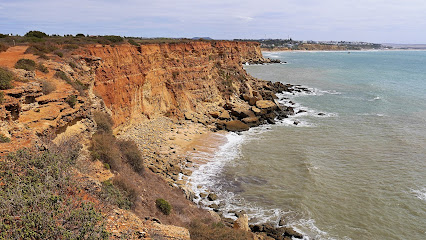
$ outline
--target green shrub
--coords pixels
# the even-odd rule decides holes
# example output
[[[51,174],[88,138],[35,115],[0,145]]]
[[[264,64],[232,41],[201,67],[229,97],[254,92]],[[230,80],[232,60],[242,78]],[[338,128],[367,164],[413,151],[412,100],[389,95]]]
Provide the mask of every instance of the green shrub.
[[[59,51],[55,51],[55,54],[60,57],[62,58],[64,55],[63,53]]]
[[[66,98],[66,101],[73,109],[76,104],[77,102],[77,97],[75,95],[71,95]]]
[[[108,163],[104,163],[104,168],[108,170],[112,169],[111,168],[109,164]]]
[[[163,214],[168,215],[171,213],[172,207],[167,201],[161,198],[160,199],[156,199],[156,206]]]
[[[0,66],[0,89],[2,90],[9,89],[13,87],[12,85],[12,81],[15,77],[14,73],[8,70],[9,69],[1,68]]]
[[[111,133],[112,131],[113,121],[109,114],[102,112],[98,111],[94,111],[93,114],[94,119],[97,125],[97,131],[101,133],[103,132],[107,133]]]
[[[42,84],[42,91],[44,95],[50,94],[52,92],[56,90],[56,85],[54,83],[47,81],[43,81],[41,82]]]
[[[5,38],[9,36],[6,34],[0,34],[0,38]]]
[[[129,38],[128,43],[135,46],[140,46],[140,44],[138,44],[135,40],[131,39],[130,40]]]
[[[85,37],[85,35],[81,33],[79,33],[75,35],[77,36],[75,37]]]
[[[132,201],[128,197],[126,192],[113,185],[113,183],[109,180],[102,182],[102,186],[100,194],[100,198],[109,203],[118,206],[119,208],[126,209],[130,209],[133,205]]]
[[[49,72],[48,68],[41,63],[40,63],[37,65],[37,69],[40,71],[44,73],[48,73]]]
[[[58,70],[60,71],[57,71],[54,75],[54,77],[56,77],[65,81],[70,84],[71,84],[71,80],[67,75],[65,72]]]
[[[47,37],[49,36],[45,33],[40,31],[30,31],[26,33],[25,36],[25,37],[29,37],[42,38]]]
[[[124,38],[120,36],[110,35],[105,35],[107,36],[103,36],[102,38],[110,42],[115,43],[123,42],[124,40]]]
[[[2,134],[0,134],[0,143],[7,143],[11,141],[11,139]]]
[[[36,68],[36,64],[33,60],[29,59],[19,59],[15,65],[15,68],[18,69],[23,69],[29,71],[34,71]]]
[[[144,162],[141,154],[139,150],[137,145],[132,141],[126,140],[119,140],[117,143],[123,156],[128,164],[132,167],[134,171],[140,174],[142,174],[145,170],[144,166]]]

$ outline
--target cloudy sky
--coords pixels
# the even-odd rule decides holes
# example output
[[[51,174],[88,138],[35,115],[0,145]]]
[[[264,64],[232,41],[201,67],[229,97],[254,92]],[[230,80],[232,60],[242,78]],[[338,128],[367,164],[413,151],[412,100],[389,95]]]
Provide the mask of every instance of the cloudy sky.
[[[39,30],[51,34],[73,34],[80,33],[96,35],[112,34],[116,35],[142,37],[211,37],[217,39],[252,38],[291,38],[301,40],[333,40],[364,41],[382,43],[426,43],[426,0],[262,0],[173,0],[72,0],[0,0],[0,33],[24,34],[30,30]]]

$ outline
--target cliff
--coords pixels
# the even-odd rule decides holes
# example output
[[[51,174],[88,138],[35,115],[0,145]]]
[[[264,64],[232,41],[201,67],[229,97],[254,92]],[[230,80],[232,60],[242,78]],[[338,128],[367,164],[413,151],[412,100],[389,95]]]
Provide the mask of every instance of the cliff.
[[[166,44],[150,44],[137,47],[132,45],[108,46],[104,47],[100,46],[89,47],[80,53],[87,59],[98,58],[102,60],[94,64],[95,73],[94,92],[102,98],[107,106],[111,111],[116,126],[131,123],[133,119],[150,118],[163,114],[181,119],[186,112],[204,113],[213,105],[222,104],[229,100],[235,95],[246,93],[252,95],[250,83],[254,80],[246,74],[241,65],[242,61],[259,61],[263,60],[259,45],[255,43],[219,41],[215,42],[206,42],[198,41],[190,43]]]

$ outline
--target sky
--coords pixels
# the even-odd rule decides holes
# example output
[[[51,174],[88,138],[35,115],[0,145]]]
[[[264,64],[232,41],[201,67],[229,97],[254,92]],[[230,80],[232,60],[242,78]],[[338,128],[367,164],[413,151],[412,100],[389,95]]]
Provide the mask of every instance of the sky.
[[[139,37],[210,37],[216,39],[235,39],[290,38],[300,40],[333,41],[361,41],[379,43],[405,43],[409,44],[426,43],[426,0],[273,0],[173,0],[72,0],[0,0],[0,33],[10,33],[22,35],[31,30],[37,30],[52,34],[75,34],[80,33],[94,35],[115,35]]]

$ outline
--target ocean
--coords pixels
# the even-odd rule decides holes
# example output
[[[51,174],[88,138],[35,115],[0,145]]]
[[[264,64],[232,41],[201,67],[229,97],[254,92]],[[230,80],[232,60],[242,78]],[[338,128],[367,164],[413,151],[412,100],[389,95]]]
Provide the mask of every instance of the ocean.
[[[253,76],[261,79],[301,85],[310,88],[313,93],[281,94],[282,103],[292,104],[299,113],[273,125],[264,125],[239,134],[233,133],[214,136],[224,143],[219,146],[206,146],[192,153],[193,157],[204,163],[196,169],[190,179],[194,191],[198,193],[212,191],[218,194],[219,198],[216,202],[228,217],[233,217],[233,211],[246,210],[252,224],[268,222],[277,223],[281,219],[288,225],[303,233],[310,239],[426,239],[426,51],[357,51],[349,52],[265,52],[264,57],[278,58],[287,64],[255,65],[245,66],[246,71]]]

